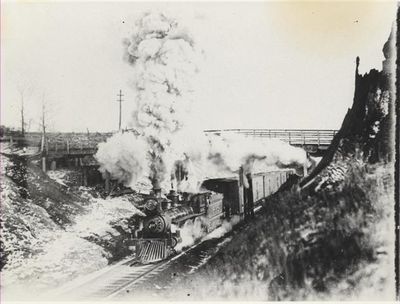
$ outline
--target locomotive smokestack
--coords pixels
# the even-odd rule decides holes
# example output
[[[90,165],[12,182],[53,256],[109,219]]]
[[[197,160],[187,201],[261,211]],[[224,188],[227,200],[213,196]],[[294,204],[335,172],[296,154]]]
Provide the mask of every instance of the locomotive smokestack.
[[[170,190],[170,192],[167,196],[168,199],[172,201],[173,206],[177,206],[179,202],[179,197],[177,193],[173,190]]]
[[[160,198],[161,196],[161,187],[159,185],[155,185],[153,188],[154,193],[157,198]]]

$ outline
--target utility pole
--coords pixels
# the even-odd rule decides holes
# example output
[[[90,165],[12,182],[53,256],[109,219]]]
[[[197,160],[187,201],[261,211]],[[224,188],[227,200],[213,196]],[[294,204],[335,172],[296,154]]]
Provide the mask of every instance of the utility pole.
[[[46,110],[47,112],[45,98],[45,94],[43,91],[42,98],[42,118],[41,116],[42,122],[42,129],[43,137],[46,138]]]
[[[25,134],[25,129],[24,112],[24,97],[22,93],[21,95],[21,107],[20,111],[21,115],[21,131],[23,138]]]
[[[121,131],[121,126],[122,110],[122,100],[123,102],[122,98],[124,95],[122,94],[122,90],[120,90],[118,95],[116,95],[120,98],[117,100],[119,103],[119,131]]]

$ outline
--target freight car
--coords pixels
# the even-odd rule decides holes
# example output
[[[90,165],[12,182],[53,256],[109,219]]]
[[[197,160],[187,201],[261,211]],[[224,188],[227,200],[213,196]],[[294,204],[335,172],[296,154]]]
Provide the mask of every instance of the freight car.
[[[141,218],[140,222],[134,230],[133,237],[127,241],[129,245],[134,251],[137,262],[144,264],[159,261],[167,258],[174,253],[174,249],[182,240],[180,234],[182,227],[189,224],[201,229],[205,235],[222,225],[223,220],[227,220],[236,215],[241,221],[252,217],[264,199],[277,191],[280,186],[285,183],[290,175],[295,173],[292,169],[283,170],[244,175],[241,169],[237,175],[230,178],[218,178],[208,179],[203,182],[202,188],[204,192],[195,194],[170,192],[164,199],[161,195],[161,191],[157,188],[153,194],[148,196],[140,207],[145,216]]]

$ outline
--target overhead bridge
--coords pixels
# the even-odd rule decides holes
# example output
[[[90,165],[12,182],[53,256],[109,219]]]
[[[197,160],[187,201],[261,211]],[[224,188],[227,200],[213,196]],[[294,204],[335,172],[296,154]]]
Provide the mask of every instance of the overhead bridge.
[[[293,146],[300,147],[313,154],[323,154],[324,151],[327,150],[338,130],[322,129],[216,129],[214,130],[205,130],[205,133],[220,134],[241,134],[247,137],[266,138],[277,139],[288,143]]]
[[[112,136],[114,133],[48,133],[44,141],[42,133],[27,133],[24,137],[18,136],[4,136],[0,138],[1,141],[22,142],[27,146],[36,147],[43,158],[43,169],[45,172],[49,164],[51,169],[56,169],[56,164],[59,160],[72,161],[78,166],[86,168],[95,168],[99,165],[93,156],[97,151],[99,143],[106,141],[107,138]],[[278,139],[288,143],[293,146],[301,147],[310,153],[316,155],[322,155],[329,146],[338,130],[316,129],[216,129],[214,130],[205,130],[205,134],[241,134],[248,137]],[[135,130],[124,130],[126,132]]]
[[[29,133],[24,137],[15,137],[11,136],[1,137],[1,141],[24,141],[27,146],[36,146],[45,154],[54,158],[58,158],[67,156],[76,157],[91,156],[97,152],[97,145],[113,135],[113,133],[49,133],[46,137],[45,143],[40,133]],[[205,133],[222,134],[241,134],[248,137],[265,138],[274,138],[288,143],[294,146],[301,147],[312,153],[321,152],[325,151],[329,146],[333,138],[339,130],[325,129],[214,129],[204,131]]]

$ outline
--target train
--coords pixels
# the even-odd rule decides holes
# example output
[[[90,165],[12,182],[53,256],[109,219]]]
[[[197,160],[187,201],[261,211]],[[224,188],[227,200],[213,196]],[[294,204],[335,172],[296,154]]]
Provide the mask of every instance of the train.
[[[175,247],[182,241],[181,232],[184,226],[189,224],[196,225],[203,231],[205,235],[220,227],[224,221],[228,221],[235,216],[239,222],[252,218],[257,210],[261,207],[261,203],[265,198],[274,193],[288,180],[290,176],[295,174],[295,170],[291,169],[278,170],[253,174],[244,174],[241,168],[237,175],[230,177],[205,179],[202,184],[203,191],[199,193],[179,193],[171,190],[169,194],[163,197],[160,189],[154,189],[153,193],[145,197],[139,208],[143,215],[132,231],[132,236],[127,242],[128,247],[132,250],[136,263],[143,264],[152,263],[167,259],[176,253]]]

